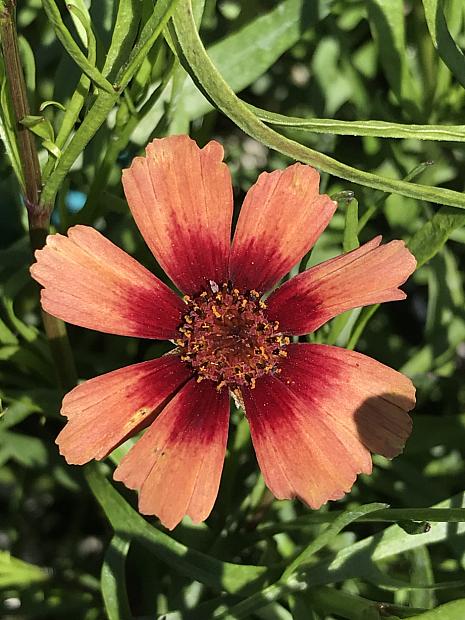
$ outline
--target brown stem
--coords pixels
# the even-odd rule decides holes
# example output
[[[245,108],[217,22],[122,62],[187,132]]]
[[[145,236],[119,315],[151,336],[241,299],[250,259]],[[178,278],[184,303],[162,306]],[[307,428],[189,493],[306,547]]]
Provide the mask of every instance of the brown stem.
[[[37,205],[39,197],[41,182],[40,168],[33,136],[29,130],[20,124],[21,120],[29,114],[29,107],[26,95],[26,89],[24,77],[20,62],[16,29],[15,24],[16,0],[5,0],[1,5],[0,19],[1,39],[7,81],[11,100],[16,119],[16,131],[23,169],[25,185],[25,197],[30,205]]]
[[[28,212],[29,230],[32,251],[43,248],[49,229],[51,212],[54,205],[39,205],[41,187],[41,173],[34,136],[20,121],[29,114],[29,107],[24,76],[20,60],[16,27],[16,0],[0,0],[0,36],[9,96],[15,117],[15,130],[24,181],[24,201]],[[76,372],[64,322],[44,312],[42,314],[45,331],[50,344],[59,382],[64,391],[76,385]]]

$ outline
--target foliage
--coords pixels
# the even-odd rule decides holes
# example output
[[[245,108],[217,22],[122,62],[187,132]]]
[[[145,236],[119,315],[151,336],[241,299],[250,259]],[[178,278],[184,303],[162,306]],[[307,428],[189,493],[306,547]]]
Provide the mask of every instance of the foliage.
[[[3,412],[0,424],[0,583],[3,617],[91,620],[230,618],[375,620],[415,616],[420,620],[462,620],[465,616],[465,381],[465,196],[464,192],[465,5],[454,0],[413,2],[370,0],[248,0],[71,0],[26,0],[17,5],[19,48],[30,109],[21,119],[21,130],[14,124],[14,96],[7,82],[8,54],[0,61],[1,210],[0,215],[0,394]],[[322,170],[322,188],[340,202],[337,214],[312,253],[296,270],[354,247],[378,234],[407,240],[420,267],[407,285],[407,302],[351,311],[319,330],[314,339],[361,350],[411,376],[419,392],[413,434],[403,455],[392,462],[376,457],[373,476],[362,476],[346,499],[313,512],[296,502],[274,500],[265,488],[253,456],[247,426],[240,411],[233,411],[231,436],[218,501],[207,523],[196,527],[186,521],[170,534],[135,511],[135,496],[110,481],[112,468],[126,450],[123,445],[104,463],[77,468],[65,465],[55,446],[64,373],[72,373],[72,359],[56,364],[66,345],[63,327],[51,350],[41,325],[37,291],[29,276],[30,254],[26,212],[21,198],[31,180],[23,171],[21,135],[32,137],[38,149],[41,171],[40,214],[52,212],[52,230],[63,232],[74,223],[92,224],[163,278],[130,217],[121,189],[121,171],[154,137],[188,132],[202,145],[212,138],[222,141],[233,176],[237,205],[259,173],[299,159]],[[75,365],[82,380],[163,353],[165,345],[68,328]],[[14,2],[0,1],[0,25]]]

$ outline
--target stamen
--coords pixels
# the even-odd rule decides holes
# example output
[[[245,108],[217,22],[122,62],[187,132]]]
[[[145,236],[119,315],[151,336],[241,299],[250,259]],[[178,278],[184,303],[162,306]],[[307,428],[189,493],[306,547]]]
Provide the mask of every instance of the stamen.
[[[227,388],[234,393],[243,385],[254,389],[257,379],[267,374],[280,372],[279,365],[287,353],[284,349],[291,340],[279,332],[279,322],[269,322],[265,313],[266,305],[258,291],[253,290],[242,292],[228,282],[220,285],[210,281],[210,288],[193,297],[185,296],[184,300],[188,307],[182,324],[179,328],[180,337],[175,341],[181,350],[181,360],[189,364],[195,373],[197,382],[207,379],[216,382],[218,391]]]

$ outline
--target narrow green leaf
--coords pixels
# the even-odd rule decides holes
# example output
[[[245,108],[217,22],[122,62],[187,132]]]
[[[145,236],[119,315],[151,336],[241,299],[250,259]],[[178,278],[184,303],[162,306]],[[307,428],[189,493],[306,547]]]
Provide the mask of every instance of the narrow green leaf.
[[[19,51],[23,68],[26,87],[29,99],[33,101],[36,94],[36,66],[34,53],[27,39],[20,35],[18,38]]]
[[[95,63],[97,44],[96,37],[93,31],[91,19],[87,9],[85,6],[80,8],[74,4],[69,3],[66,5],[72,17],[78,32],[83,31],[83,40],[88,51],[87,59],[90,65]]]
[[[232,594],[239,592],[244,593],[257,588],[274,573],[265,567],[245,565],[239,565],[221,561],[185,546],[149,524],[144,518],[131,508],[99,471],[97,464],[93,463],[86,466],[85,473],[88,483],[115,531],[120,537],[138,540],[143,544],[159,558],[180,573],[207,585],[218,591],[225,591]]]
[[[22,587],[29,586],[35,583],[46,581],[48,577],[47,573],[37,566],[23,561],[12,556],[7,551],[0,551],[0,588]]]
[[[104,92],[99,93],[90,109],[68,145],[64,149],[55,169],[51,168],[47,170],[48,176],[41,194],[41,205],[53,204],[58,190],[71,167],[89,142],[108,117],[117,100],[140,66],[143,60],[163,30],[173,11],[177,0],[158,0],[150,18],[144,27],[138,41],[134,47],[127,62],[118,73],[115,80],[117,84],[118,90],[112,89],[112,93]],[[82,103],[80,98],[73,109],[74,114]],[[57,139],[57,146],[61,149],[61,143]],[[67,138],[68,134],[64,131],[63,136]],[[72,120],[71,113],[68,120]],[[69,130],[73,127],[68,126]]]
[[[321,562],[307,569],[305,579],[307,583],[314,585],[320,585],[337,582],[357,577],[368,577],[376,568],[376,562],[389,558],[416,548],[446,540],[452,540],[454,536],[465,534],[465,523],[460,523],[452,529],[447,523],[434,523],[427,518],[425,510],[425,516],[420,518],[431,522],[431,528],[429,532],[413,536],[409,535],[396,525],[390,527],[380,533],[361,540],[337,553],[333,558]],[[465,506],[465,492],[438,504],[436,508],[452,508],[458,505]]]
[[[208,54],[222,75],[234,92],[241,91],[266,72],[284,52],[300,40],[304,32],[326,16],[329,11],[329,4],[321,0],[315,0],[309,3],[304,0],[284,0],[273,10],[252,20],[242,28],[209,47]],[[183,99],[186,103],[185,108],[190,120],[194,120],[211,110],[213,106],[202,94],[189,77],[183,90]]]
[[[43,182],[47,187],[47,181],[55,166],[57,158],[61,157],[61,152],[74,128],[75,124],[84,105],[91,83],[91,81],[84,72],[80,78],[77,87],[65,109],[62,105],[65,111],[61,123],[55,142],[55,146],[60,152],[48,149],[55,158],[49,158],[44,168],[42,175]],[[96,40],[90,24],[87,8],[82,5],[82,0],[79,0],[81,10],[78,14],[76,10],[71,13],[76,26],[82,37],[87,47],[87,59],[90,65],[95,65],[97,52],[96,45]]]
[[[323,548],[348,525],[365,515],[384,508],[385,504],[373,503],[352,511],[347,511],[341,514],[328,528],[306,547],[287,568],[277,582],[252,595],[226,611],[213,616],[219,618],[248,618],[253,613],[275,601],[288,591],[298,591],[306,589],[306,584],[300,580],[300,571],[305,570],[305,566],[313,555]]]
[[[374,202],[363,214],[359,221],[359,225],[358,229],[359,233],[363,230],[366,225],[371,219],[383,206],[389,196],[386,194],[382,194]],[[409,182],[415,179],[430,166],[434,164],[434,161],[428,160],[417,165],[411,170],[408,173],[403,179],[403,181]]]
[[[455,141],[460,142],[465,141],[465,125],[425,125],[405,124],[374,120],[354,121],[345,121],[333,119],[308,119],[293,117],[267,111],[252,105],[248,104],[249,109],[254,112],[257,117],[264,122],[271,125],[316,133],[340,135],[361,136],[371,136],[380,138],[413,139],[439,141]]]
[[[127,62],[122,68],[116,77],[116,81],[119,88],[122,89],[126,86],[139,68],[151,48],[171,17],[179,0],[158,0],[158,1],[151,16],[144,26],[135,46],[133,48],[130,54]]]
[[[70,56],[87,76],[93,81],[95,85],[99,87],[107,93],[114,93],[114,88],[103,76],[94,64],[91,64],[73,38],[63,21],[59,10],[54,0],[43,0],[44,9],[54,29],[56,35]],[[73,11],[77,14],[76,10]]]
[[[350,524],[364,516],[387,507],[387,504],[377,503],[374,503],[359,507],[355,510],[349,510],[339,515],[335,521],[303,550],[287,568],[283,574],[280,580],[285,582],[294,574],[308,563],[311,557],[331,542],[331,540]]]
[[[61,155],[61,151],[53,141],[49,140],[45,140],[42,142],[42,146],[46,149],[57,159],[59,159]]]
[[[142,2],[139,0],[119,0],[115,22],[112,33],[111,43],[107,53],[102,71],[103,76],[107,77],[116,73],[127,59],[131,51],[137,32],[142,11]]]
[[[20,120],[21,124],[30,129],[33,133],[46,140],[54,141],[54,135],[53,128],[48,120],[41,116],[29,115]]]
[[[352,350],[356,347],[359,340],[368,323],[372,317],[376,312],[380,306],[379,304],[375,304],[375,305],[364,307],[357,318],[353,327],[352,332],[346,346],[347,349]]]
[[[414,198],[459,207],[465,209],[465,195],[452,190],[427,186],[390,179],[355,169],[339,162],[324,154],[320,153],[278,134],[261,122],[242,101],[238,99],[219,73],[207,54],[199,37],[192,14],[192,8],[189,0],[179,0],[173,19],[179,47],[179,54],[187,69],[202,89],[217,106],[221,110],[244,131],[267,146],[293,158],[317,167],[324,171],[359,184],[389,192],[397,193]]]
[[[0,343],[4,345],[9,345],[18,346],[18,339],[2,319],[0,317]]]
[[[11,103],[7,80],[6,80],[3,57],[0,56],[0,137],[3,143],[16,178],[21,188],[24,190],[24,176],[20,158],[15,128],[16,122]]]
[[[463,620],[465,617],[465,598],[453,601],[452,601],[439,606],[432,610],[425,611],[425,612],[415,616],[415,620]]]
[[[39,112],[40,110],[41,112],[48,107],[51,106],[55,107],[63,111],[67,110],[65,108],[60,102],[51,100],[43,101],[39,108]]]
[[[434,574],[429,550],[425,547],[421,547],[413,550],[409,553],[412,567],[411,570],[411,580],[413,586],[422,583],[430,585],[434,583]],[[435,596],[434,591],[425,589],[423,590],[413,590],[410,594],[410,604],[414,607],[422,607],[426,609],[432,609],[435,604]]]
[[[359,247],[360,245],[358,237],[358,230],[359,226],[358,217],[358,200],[354,199],[348,201],[346,206],[345,223],[343,239],[343,252],[349,252]]]
[[[416,258],[419,267],[429,261],[436,253],[440,251],[454,230],[465,225],[465,214],[454,209],[443,207],[436,212],[434,216],[415,233],[408,243],[408,246]]]
[[[89,49],[89,41],[87,29],[85,23],[91,24],[91,18],[87,7],[86,0],[72,0],[73,8],[77,8],[80,12],[84,19],[79,18],[76,12],[69,8],[71,3],[67,3],[67,7],[70,12],[71,18],[77,33],[84,46]]]
[[[130,539],[115,535],[111,540],[105,554],[104,560],[101,573],[101,589],[107,615],[109,620],[131,620],[131,615],[126,588],[126,579],[125,568],[126,558],[130,545]]]
[[[315,607],[317,611],[325,616],[329,614],[350,620],[383,620],[383,618],[392,619],[399,617],[407,617],[411,615],[419,613],[422,609],[396,605],[386,602],[381,602],[369,600],[342,590],[327,586],[323,586],[310,589],[304,593],[305,599],[310,604]]]
[[[465,88],[465,56],[454,40],[448,28],[442,8],[442,2],[439,0],[423,0],[423,5],[428,28],[434,45],[443,61],[461,85]]]
[[[406,50],[404,5],[403,0],[370,0],[367,4],[368,16],[373,35],[378,47],[380,59],[386,76],[392,90],[403,105],[408,109],[415,110],[418,99],[418,86],[412,75],[410,75],[406,62],[407,54]]]

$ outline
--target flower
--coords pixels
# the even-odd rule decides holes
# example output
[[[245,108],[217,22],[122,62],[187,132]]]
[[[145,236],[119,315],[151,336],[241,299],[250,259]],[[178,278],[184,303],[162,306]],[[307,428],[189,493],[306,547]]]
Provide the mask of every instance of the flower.
[[[371,451],[391,458],[400,453],[412,427],[408,412],[414,405],[414,387],[407,377],[364,355],[329,345],[291,342],[290,337],[311,333],[331,318],[351,308],[406,298],[399,287],[415,269],[415,260],[401,240],[381,245],[381,237],[299,274],[263,298],[312,247],[332,217],[337,205],[328,196],[319,194],[319,175],[313,168],[297,163],[283,170],[261,174],[245,198],[231,243],[233,204],[231,181],[221,145],[213,140],[201,150],[187,135],[154,140],[123,174],[123,183],[129,206],[142,235],[158,262],[185,297],[181,297],[93,228],[76,225],[65,235],[49,235],[45,248],[38,251],[30,273],[43,287],[41,299],[44,310],[70,323],[107,333],[173,341],[177,348],[158,359],[132,365],[87,381],[64,396],[62,412],[69,420],[57,439],[61,452],[72,465],[104,458],[117,446],[142,429],[147,429],[115,469],[114,478],[139,492],[139,511],[156,515],[171,530],[188,514],[195,523],[207,519],[217,496],[228,435],[230,393],[241,403],[249,422],[253,444],[266,484],[278,499],[297,497],[316,509],[328,500],[341,498],[352,486],[358,473],[372,472]]]

